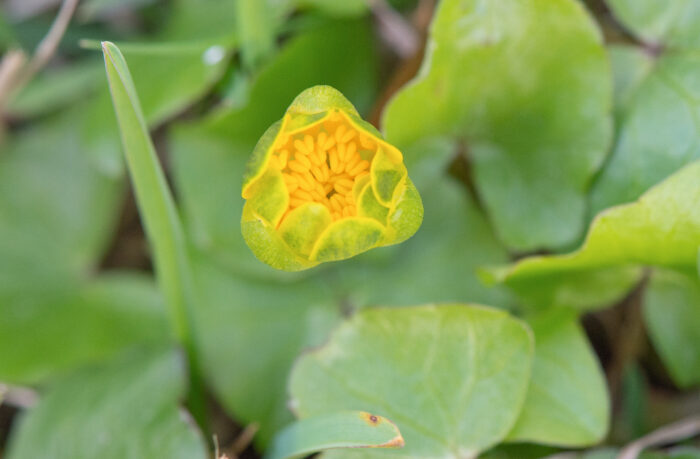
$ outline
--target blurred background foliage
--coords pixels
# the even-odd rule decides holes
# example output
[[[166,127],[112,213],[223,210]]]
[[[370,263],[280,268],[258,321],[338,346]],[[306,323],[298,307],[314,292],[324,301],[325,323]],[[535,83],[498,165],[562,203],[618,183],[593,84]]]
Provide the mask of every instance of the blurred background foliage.
[[[287,406],[289,370],[302,351],[325,343],[334,327],[364,307],[451,302],[481,303],[514,312],[527,320],[536,338],[532,379],[544,393],[528,395],[515,427],[483,457],[539,457],[602,442],[611,448],[570,454],[574,458],[614,457],[619,447],[669,422],[700,412],[700,285],[697,272],[700,232],[700,122],[700,9],[696,2],[639,0],[520,2],[519,8],[490,8],[475,27],[466,15],[474,1],[444,1],[429,33],[437,2],[429,0],[82,0],[49,62],[28,83],[0,100],[0,401],[0,457],[205,457],[210,434],[229,456],[259,457],[275,433],[294,418]],[[279,273],[256,260],[240,236],[242,170],[258,139],[300,91],[318,83],[336,87],[400,149],[426,208],[423,226],[409,242],[302,273]],[[200,295],[193,319],[209,396],[210,432],[199,431],[178,406],[187,390],[183,356],[173,351],[165,305],[152,277],[151,259],[124,167],[118,130],[98,48],[101,40],[115,41],[126,57],[158,153],[174,191],[190,245]],[[0,15],[0,49],[5,57],[21,49],[29,58],[50,27],[60,4],[55,0],[5,0]],[[599,231],[602,242],[572,257],[556,256],[579,248],[597,212],[636,199],[652,188],[642,203]],[[700,457],[690,442],[647,457]],[[619,248],[620,234],[638,236],[627,252]],[[404,86],[419,70],[427,45],[433,59],[423,62],[419,80]],[[545,255],[503,269],[526,255]],[[510,46],[489,48],[489,40],[505,40]]]

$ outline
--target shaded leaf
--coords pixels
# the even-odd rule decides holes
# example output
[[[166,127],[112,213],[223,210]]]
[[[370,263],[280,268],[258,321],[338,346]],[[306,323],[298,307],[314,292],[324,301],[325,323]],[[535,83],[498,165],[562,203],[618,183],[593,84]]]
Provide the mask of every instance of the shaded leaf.
[[[10,383],[23,384],[37,383],[84,364],[103,360],[128,347],[145,343],[164,343],[170,340],[164,309],[160,295],[151,281],[144,276],[124,273],[113,273],[99,277],[83,285],[38,289],[10,297],[0,295],[0,349],[4,349],[0,358],[0,379]]]
[[[85,122],[82,105],[9,138],[0,156],[0,294],[6,294],[10,291],[23,292],[43,287],[48,283],[59,285],[83,276],[94,267],[109,240],[117,212],[121,189],[121,178],[107,174],[92,160],[90,152],[80,138],[80,130]]]
[[[574,242],[584,227],[585,195],[591,177],[603,161],[611,133],[610,111],[611,89],[608,66],[599,31],[580,3],[573,0],[508,1],[482,3],[474,0],[446,0],[440,3],[432,23],[427,55],[418,77],[395,97],[386,109],[383,119],[387,140],[403,148],[422,138],[445,135],[464,141],[474,168],[474,181],[501,239],[512,249],[529,250],[544,247],[559,247]]]
[[[321,415],[295,422],[286,428],[277,435],[271,449],[266,455],[266,459],[292,459],[306,456],[312,453],[327,449],[350,448],[391,448],[402,447],[404,443],[398,428],[388,419],[365,412],[352,411]]]
[[[205,374],[213,390],[226,409],[244,424],[256,422],[260,424],[260,430],[256,436],[256,444],[264,446],[276,431],[291,421],[292,417],[286,406],[286,381],[292,363],[302,349],[322,343],[331,328],[338,320],[340,314],[329,287],[321,280],[298,283],[273,283],[234,276],[204,258],[197,263],[197,278],[202,296],[194,315]]]
[[[20,418],[10,440],[7,458],[50,457],[60,459],[100,458],[105,459],[138,459],[153,457],[192,459],[209,457],[201,436],[176,406],[185,391],[184,368],[177,354],[173,352],[153,352],[140,350],[123,356],[109,364],[75,373],[54,386],[41,399],[39,403]]]
[[[84,98],[93,91],[99,88],[103,79],[103,70],[102,61],[95,59],[82,61],[54,70],[47,70],[29,82],[10,102],[5,110],[11,116],[27,118],[42,115]]]
[[[651,339],[676,383],[682,387],[700,384],[700,281],[695,274],[689,274],[668,270],[656,270],[652,275],[644,300],[644,317]]]
[[[646,50],[640,47],[632,45],[611,44],[607,48],[611,63],[614,91],[614,106],[617,116],[624,116],[625,110],[639,87],[654,67],[654,59]]]
[[[528,327],[501,311],[467,305],[444,305],[362,310],[338,328],[327,345],[304,355],[296,362],[290,379],[291,407],[301,419],[345,409],[366,410],[387,416],[395,422],[405,439],[407,445],[399,450],[385,450],[380,454],[400,457],[472,457],[503,439],[514,423],[525,397],[532,356],[532,339]],[[366,451],[360,457],[374,457],[379,454]]]
[[[695,1],[640,0],[606,0],[614,15],[627,28],[642,41],[650,45],[657,46],[665,45],[676,48],[691,47],[700,47],[700,5]]]
[[[535,337],[535,353],[532,376],[523,408],[515,425],[508,436],[510,441],[523,441],[562,446],[584,446],[596,444],[604,438],[608,430],[610,410],[605,378],[585,335],[578,323],[576,315],[568,311],[554,310],[528,319]]]

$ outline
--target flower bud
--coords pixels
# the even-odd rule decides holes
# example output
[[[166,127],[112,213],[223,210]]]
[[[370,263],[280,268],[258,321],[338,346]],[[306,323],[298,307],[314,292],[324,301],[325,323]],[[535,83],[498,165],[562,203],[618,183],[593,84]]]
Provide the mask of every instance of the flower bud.
[[[408,177],[401,152],[386,142],[375,128],[361,119],[353,106],[340,92],[329,86],[315,86],[304,91],[293,101],[281,120],[272,125],[263,135],[256,146],[244,177],[242,195],[245,200],[242,217],[242,233],[249,247],[260,260],[278,269],[292,271],[307,269],[323,262],[346,259],[375,247],[399,243],[413,235],[421,224],[423,213],[422,203],[416,188]]]

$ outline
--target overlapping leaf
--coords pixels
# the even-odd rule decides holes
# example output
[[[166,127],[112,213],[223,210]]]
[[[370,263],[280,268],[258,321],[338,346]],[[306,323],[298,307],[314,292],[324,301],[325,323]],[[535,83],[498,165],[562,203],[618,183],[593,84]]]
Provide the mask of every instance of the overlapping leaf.
[[[567,446],[584,446],[596,444],[606,435],[609,423],[609,405],[605,378],[584,333],[578,324],[576,315],[569,311],[552,310],[531,318],[528,322],[532,328],[535,338],[535,353],[532,376],[523,408],[515,425],[508,436],[508,440]]]
[[[498,310],[464,305],[445,305],[404,308],[365,309],[338,328],[329,343],[317,350],[304,355],[296,363],[290,380],[291,406],[301,419],[338,410],[366,410],[387,416],[397,424],[406,442],[405,448],[377,453],[370,451],[359,453],[360,457],[441,457],[446,456],[471,457],[504,439],[515,421],[524,400],[530,373],[532,354],[532,338],[527,326]],[[355,457],[351,452],[335,453],[330,457]]]
[[[598,30],[579,2],[568,0],[478,2],[474,0],[447,0],[440,3],[432,24],[427,56],[418,77],[394,98],[383,115],[386,139],[402,148],[425,136],[448,135],[464,141],[474,168],[474,181],[500,237],[509,247],[520,250],[561,246],[575,241],[583,229],[585,196],[589,181],[603,160],[611,134],[610,112],[611,94],[609,70]]]
[[[700,281],[695,273],[686,273],[667,270],[657,270],[652,275],[644,301],[644,314],[651,339],[676,382],[683,387],[700,384]]]
[[[649,45],[658,46],[666,45],[673,48],[700,47],[700,5],[692,1],[638,0],[606,0],[613,13],[622,23],[626,27],[641,40]]]
[[[639,274],[639,266],[648,265],[676,268],[695,269],[700,236],[700,160],[687,166],[647,192],[637,202],[612,208],[598,215],[591,225],[586,241],[579,250],[566,255],[533,257],[525,259],[510,267],[493,271],[495,278],[509,286],[531,305],[542,308],[553,305],[586,308],[599,305],[601,297],[613,299],[623,293],[625,287],[631,286]],[[576,291],[585,291],[585,283],[576,285],[576,279],[586,280],[597,279],[598,292],[578,299],[574,297]]]
[[[682,167],[700,157],[700,85],[695,77],[700,70],[700,55],[694,51],[669,52],[654,60],[644,57],[643,52],[628,48],[623,51],[618,47],[611,55],[615,59],[625,59],[617,65],[621,70],[616,73],[621,77],[632,80],[622,91],[618,116],[620,124],[615,147],[611,158],[595,184],[592,194],[592,211],[596,213],[611,206],[635,200],[645,191]],[[632,55],[636,62],[629,62]]]
[[[331,328],[339,319],[339,310],[329,289],[322,281],[286,284],[265,282],[233,276],[210,261],[202,260],[197,264],[197,278],[202,296],[194,314],[205,373],[214,391],[225,407],[242,423],[259,423],[260,430],[256,437],[257,445],[264,446],[276,431],[293,420],[285,404],[285,391],[287,376],[293,361],[302,350],[321,343]]]
[[[362,448],[398,448],[403,447],[404,441],[396,425],[386,418],[365,412],[351,411],[342,411],[318,416],[295,422],[278,434],[273,445],[266,455],[266,459],[291,459],[304,457],[311,453],[329,449]]]

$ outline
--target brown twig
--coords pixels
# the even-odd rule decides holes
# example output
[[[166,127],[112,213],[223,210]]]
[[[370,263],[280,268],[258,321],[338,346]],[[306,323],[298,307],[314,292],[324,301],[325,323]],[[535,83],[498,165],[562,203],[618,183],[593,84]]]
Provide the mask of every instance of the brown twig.
[[[80,0],[64,0],[55,19],[46,35],[38,45],[31,59],[27,63],[27,58],[24,52],[20,50],[12,50],[5,54],[0,64],[0,110],[4,107],[11,97],[33,78],[35,74],[45,66],[55,52],[66,30],[79,1]]]
[[[379,23],[379,32],[386,43],[402,58],[407,58],[413,56],[418,50],[420,46],[420,39],[419,34],[411,23],[407,21],[389,5],[386,0],[370,0],[369,4],[373,14]]]
[[[33,390],[28,388],[15,386],[9,386],[4,384],[0,384],[0,401],[14,407],[25,409],[30,408],[36,404],[38,400],[38,394]]]
[[[700,415],[696,415],[658,429],[645,436],[638,439],[631,443],[623,449],[617,457],[617,459],[637,459],[644,449],[654,446],[658,446],[677,442],[700,434]]]

